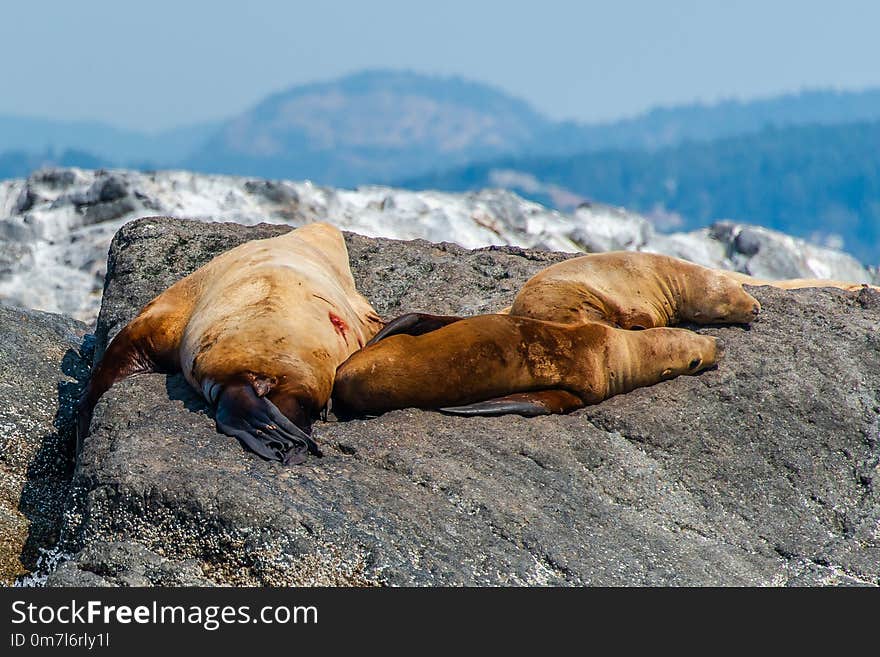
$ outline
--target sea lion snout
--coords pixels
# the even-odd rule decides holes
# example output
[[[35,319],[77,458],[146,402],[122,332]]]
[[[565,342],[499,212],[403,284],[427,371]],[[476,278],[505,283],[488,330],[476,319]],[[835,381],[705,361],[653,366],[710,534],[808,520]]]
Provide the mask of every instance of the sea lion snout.
[[[680,359],[678,367],[673,369],[676,375],[681,374],[695,374],[715,366],[719,355],[719,344],[716,337],[696,334],[692,334],[681,346]]]
[[[700,365],[700,369],[706,369],[715,365],[720,355],[720,342],[716,337],[710,336],[701,336],[709,341],[707,344],[706,352],[702,356],[702,361]]]
[[[760,303],[738,285],[726,295],[723,302],[717,304],[712,313],[708,313],[701,323],[729,323],[748,324],[755,320],[761,310]]]
[[[371,392],[368,388],[372,377],[362,369],[358,367],[359,358],[354,357],[363,354],[365,350],[361,350],[341,364],[337,369],[330,401],[333,414],[339,419],[351,419],[366,416],[365,406],[372,400]]]
[[[731,281],[732,290],[729,293],[729,314],[726,321],[747,324],[751,322],[759,315],[761,308],[759,301],[746,291],[738,281]]]

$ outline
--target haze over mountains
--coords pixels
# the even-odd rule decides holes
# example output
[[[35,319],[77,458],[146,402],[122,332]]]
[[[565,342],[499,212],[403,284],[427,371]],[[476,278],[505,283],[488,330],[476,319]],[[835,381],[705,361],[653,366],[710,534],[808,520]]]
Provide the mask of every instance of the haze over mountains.
[[[880,261],[880,90],[848,92],[814,91],[759,100],[663,108],[617,122],[591,125],[549,120],[523,101],[484,84],[397,71],[370,71],[332,81],[300,86],[272,95],[244,113],[219,124],[201,124],[150,135],[90,122],[60,122],[0,115],[0,178],[23,176],[50,162],[82,167],[181,168],[204,172],[312,181],[346,187],[376,183],[458,190],[503,185],[549,205],[565,208],[586,199],[619,204],[652,214],[677,228],[695,228],[722,217],[751,222],[842,246],[872,264]]]
[[[48,157],[60,158],[65,153],[72,158],[79,152],[81,157],[90,157],[97,161],[119,166],[136,164],[165,166],[178,163],[203,144],[206,139],[218,130],[219,124],[209,122],[177,128],[153,134],[134,131],[95,121],[59,121],[42,118],[0,115],[0,154],[20,153],[38,159]]]

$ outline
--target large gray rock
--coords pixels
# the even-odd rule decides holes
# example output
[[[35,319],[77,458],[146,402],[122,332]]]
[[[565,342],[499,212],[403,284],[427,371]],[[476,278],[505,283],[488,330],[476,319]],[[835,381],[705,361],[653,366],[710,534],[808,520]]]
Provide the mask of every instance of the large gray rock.
[[[49,583],[396,584],[631,584],[748,585],[880,583],[880,443],[880,296],[870,291],[813,290],[792,292],[755,288],[765,310],[750,330],[732,326],[702,330],[723,340],[724,354],[718,369],[639,390],[567,416],[536,418],[457,418],[416,410],[396,411],[375,419],[315,424],[315,435],[326,455],[294,468],[268,463],[242,450],[236,441],[216,433],[210,410],[180,376],[146,375],[117,384],[100,402],[75,475],[80,524],[66,527],[82,549]],[[358,286],[385,317],[416,309],[474,314],[504,307],[530,274],[566,256],[505,247],[468,251],[452,245],[346,236]],[[156,294],[221,251],[247,240],[279,234],[288,227],[211,224],[151,218],[126,225],[114,239],[98,333],[99,347]]]
[[[10,584],[18,577],[37,568],[44,551],[57,542],[73,464],[69,429],[73,405],[89,369],[78,351],[86,327],[75,320],[52,314],[0,306],[0,453],[0,584]]]

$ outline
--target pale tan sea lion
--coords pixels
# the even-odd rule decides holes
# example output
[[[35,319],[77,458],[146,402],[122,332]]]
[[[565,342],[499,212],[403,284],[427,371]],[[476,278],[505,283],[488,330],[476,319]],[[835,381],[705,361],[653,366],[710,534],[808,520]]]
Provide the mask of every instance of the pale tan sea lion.
[[[326,223],[312,223],[275,238],[251,241],[221,254],[156,297],[113,339],[100,363],[94,369],[80,405],[80,437],[88,432],[92,411],[100,396],[115,382],[137,373],[182,371],[188,382],[216,407],[217,430],[237,438],[263,458],[301,463],[307,451],[320,452],[309,434],[313,418],[327,405],[337,366],[372,337],[383,324],[369,302],[356,291],[341,231]]]
[[[775,280],[762,279],[738,272],[724,271],[724,273],[743,284],[755,286],[770,286],[786,290],[790,290],[810,288],[835,288],[847,291],[858,291],[864,288],[870,288],[880,292],[880,287],[866,283],[858,283],[841,281],[829,279],[816,279],[806,278]]]
[[[649,253],[620,251],[581,256],[557,263],[541,271],[526,282],[507,311],[512,315],[565,323],[592,321],[603,321],[625,329],[656,328],[686,322],[702,324],[751,322],[760,311],[760,303],[744,290],[741,283],[723,272],[668,256]]]
[[[562,324],[500,314],[478,316],[460,320],[419,335],[391,335],[356,352],[338,368],[332,399],[334,413],[341,417],[379,414],[397,408],[413,407],[442,410],[449,413],[490,415],[508,413],[531,415],[566,412],[642,386],[650,385],[683,374],[694,374],[716,363],[716,339],[682,329],[656,328],[640,331],[628,331],[597,322]]]

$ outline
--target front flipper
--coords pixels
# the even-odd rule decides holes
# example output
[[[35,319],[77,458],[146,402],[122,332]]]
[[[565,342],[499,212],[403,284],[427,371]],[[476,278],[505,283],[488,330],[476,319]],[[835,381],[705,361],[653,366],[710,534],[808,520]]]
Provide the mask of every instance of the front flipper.
[[[585,406],[583,401],[575,395],[563,390],[545,390],[513,394],[467,405],[437,409],[442,413],[465,416],[497,416],[509,414],[515,414],[527,417],[555,414],[564,414]]]
[[[404,334],[416,336],[431,332],[463,319],[457,316],[445,316],[422,313],[409,313],[400,316],[390,322],[371,339],[367,342],[366,347],[374,344],[388,337],[399,334]]]
[[[257,395],[249,383],[227,385],[220,394],[217,404],[216,423],[218,431],[237,438],[244,446],[267,460],[276,460],[286,465],[290,463],[297,464],[304,462],[309,452],[320,456],[321,452],[315,442],[306,431],[299,427],[286,417],[270,399]]]

